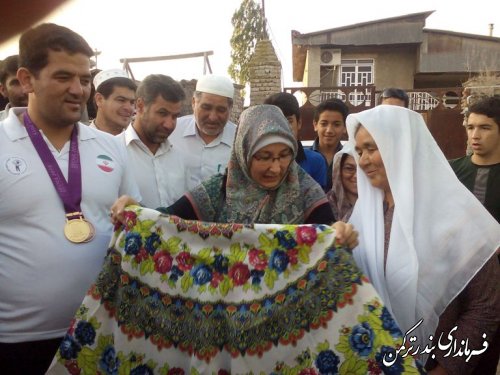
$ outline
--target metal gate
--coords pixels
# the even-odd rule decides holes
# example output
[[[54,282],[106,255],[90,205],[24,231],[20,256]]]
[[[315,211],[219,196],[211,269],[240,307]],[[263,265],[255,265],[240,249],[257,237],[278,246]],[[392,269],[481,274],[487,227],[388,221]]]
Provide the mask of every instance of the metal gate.
[[[407,90],[410,99],[409,108],[421,113],[432,135],[443,152],[448,159],[455,158],[465,155],[466,149],[466,134],[463,125],[463,118],[461,103],[461,96],[462,88],[456,87],[454,88],[435,88],[429,89]],[[294,94],[301,105],[301,117],[302,121],[301,140],[313,140],[316,136],[313,127],[314,108],[323,101],[332,98],[338,98],[345,102],[349,109],[350,113],[355,113],[372,108],[379,102],[380,92],[376,91],[374,86],[352,86],[348,87],[323,87],[285,88],[285,91]]]

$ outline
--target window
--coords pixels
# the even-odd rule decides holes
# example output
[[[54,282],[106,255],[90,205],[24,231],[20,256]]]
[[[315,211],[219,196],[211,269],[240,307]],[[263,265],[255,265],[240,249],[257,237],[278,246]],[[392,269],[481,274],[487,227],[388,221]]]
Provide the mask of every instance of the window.
[[[340,86],[367,86],[374,83],[374,59],[350,59],[348,60],[341,60],[340,75]],[[365,103],[369,107],[371,99],[371,92],[367,90],[357,90],[349,94],[349,101],[355,106]]]

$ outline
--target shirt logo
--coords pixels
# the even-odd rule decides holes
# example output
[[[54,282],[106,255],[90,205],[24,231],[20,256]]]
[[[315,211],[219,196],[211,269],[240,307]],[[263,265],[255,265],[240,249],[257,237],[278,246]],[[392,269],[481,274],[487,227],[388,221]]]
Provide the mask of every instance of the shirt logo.
[[[24,173],[27,169],[27,164],[25,160],[21,158],[17,157],[11,157],[6,160],[5,165],[6,170],[13,175],[19,175]]]
[[[101,155],[97,156],[97,165],[102,171],[107,172],[112,172],[114,169],[114,162],[109,156],[105,155]]]

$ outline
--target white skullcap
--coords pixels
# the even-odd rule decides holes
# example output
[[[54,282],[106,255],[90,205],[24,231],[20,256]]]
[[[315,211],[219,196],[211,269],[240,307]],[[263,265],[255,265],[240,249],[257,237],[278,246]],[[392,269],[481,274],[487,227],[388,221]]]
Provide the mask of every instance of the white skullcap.
[[[95,89],[97,90],[97,89],[101,84],[110,79],[115,78],[125,78],[130,79],[125,71],[120,69],[111,69],[109,70],[105,70],[100,72],[95,76],[93,81]]]
[[[233,100],[234,92],[234,88],[233,84],[230,79],[224,76],[212,75],[203,75],[197,82],[196,87],[196,91],[227,97]]]
[[[267,146],[271,144],[279,143],[284,144],[291,148],[293,150],[294,150],[294,146],[288,138],[278,135],[267,135],[260,139],[254,147],[252,151],[252,155],[251,156],[255,155],[258,151]]]

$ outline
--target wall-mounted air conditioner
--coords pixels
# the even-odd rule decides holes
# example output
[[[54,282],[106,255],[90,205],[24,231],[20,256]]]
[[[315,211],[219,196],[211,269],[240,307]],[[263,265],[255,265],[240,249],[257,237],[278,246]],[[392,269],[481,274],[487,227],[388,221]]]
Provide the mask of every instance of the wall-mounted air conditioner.
[[[320,65],[323,66],[336,66],[341,64],[341,50],[339,49],[321,49],[320,60]]]

